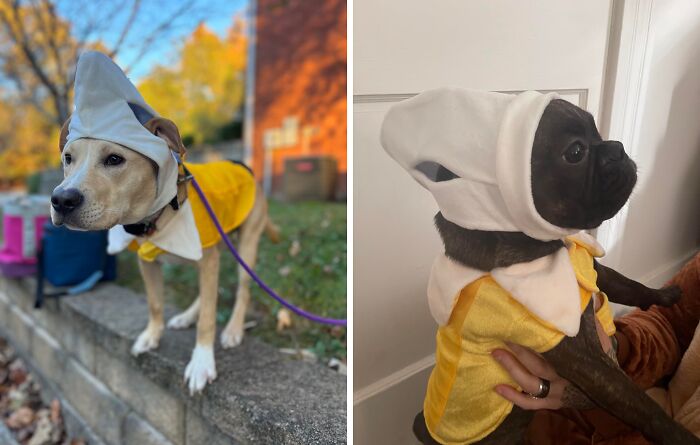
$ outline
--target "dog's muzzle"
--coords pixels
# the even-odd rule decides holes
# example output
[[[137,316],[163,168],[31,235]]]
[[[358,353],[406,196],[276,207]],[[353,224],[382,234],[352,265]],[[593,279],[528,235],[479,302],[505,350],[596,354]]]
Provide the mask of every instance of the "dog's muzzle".
[[[51,203],[54,210],[58,213],[65,216],[77,209],[84,202],[84,198],[81,192],[74,188],[64,189],[60,188],[53,191],[51,198]]]

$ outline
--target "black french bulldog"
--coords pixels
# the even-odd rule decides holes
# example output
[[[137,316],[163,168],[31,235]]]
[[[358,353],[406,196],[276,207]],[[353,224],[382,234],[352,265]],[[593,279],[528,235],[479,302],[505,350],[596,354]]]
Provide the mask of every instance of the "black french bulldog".
[[[626,155],[622,143],[615,141],[603,141],[590,114],[566,101],[554,100],[545,109],[535,134],[531,163],[532,192],[536,209],[545,220],[559,227],[591,229],[615,215],[629,198],[636,182],[636,164]],[[648,440],[661,444],[700,444],[700,440],[676,423],[623,373],[615,361],[602,350],[596,331],[592,301],[583,313],[578,336],[565,338],[557,346],[542,354],[560,376],[571,382],[579,400],[589,401],[614,415],[627,424],[643,433]],[[530,261],[554,253],[563,246],[562,241],[539,241],[519,232],[492,232],[465,229],[447,220],[438,212],[435,222],[444,244],[446,255],[452,259],[470,267],[487,270]],[[594,266],[598,276],[597,285],[613,302],[645,308],[655,304],[670,306],[682,296],[679,288],[650,289],[596,262]],[[497,429],[476,444],[521,444],[533,413],[514,406],[512,411]],[[413,429],[418,438],[424,445],[440,445],[429,435],[422,412],[415,418]],[[451,180],[455,175],[442,166],[434,172],[434,181]]]

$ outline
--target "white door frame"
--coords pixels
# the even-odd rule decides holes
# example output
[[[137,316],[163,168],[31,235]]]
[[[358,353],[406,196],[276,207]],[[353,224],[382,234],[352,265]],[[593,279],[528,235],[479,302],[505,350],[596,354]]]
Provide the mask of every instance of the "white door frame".
[[[634,159],[638,153],[637,139],[639,134],[640,114],[644,108],[649,56],[649,41],[652,16],[653,0],[614,0],[613,5],[613,14],[621,12],[622,16],[620,20],[611,19],[611,27],[620,26],[620,30],[611,29],[610,33],[611,39],[619,31],[619,51],[617,55],[609,53],[607,69],[612,67],[616,71],[606,78],[606,83],[613,83],[605,86],[604,97],[611,105],[609,115],[602,117],[607,120],[603,124],[607,130],[606,138],[620,141],[624,144],[626,152]],[[621,242],[628,213],[629,202],[610,220],[605,222],[596,232],[596,237],[608,252],[602,261],[614,268],[619,266],[622,250],[614,248]],[[616,63],[609,67],[611,61]]]

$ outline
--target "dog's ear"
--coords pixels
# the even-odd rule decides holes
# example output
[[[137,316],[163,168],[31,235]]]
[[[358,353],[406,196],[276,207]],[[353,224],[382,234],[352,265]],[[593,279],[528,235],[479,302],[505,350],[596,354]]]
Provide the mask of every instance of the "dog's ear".
[[[62,152],[66,144],[69,131],[69,126],[71,118],[72,117],[68,117],[68,118],[64,123],[61,128],[59,138],[59,149],[62,154]]]
[[[169,148],[179,154],[180,158],[184,161],[186,153],[186,149],[183,144],[176,124],[170,120],[160,117],[155,117],[146,122],[143,126],[155,135],[165,140]]]

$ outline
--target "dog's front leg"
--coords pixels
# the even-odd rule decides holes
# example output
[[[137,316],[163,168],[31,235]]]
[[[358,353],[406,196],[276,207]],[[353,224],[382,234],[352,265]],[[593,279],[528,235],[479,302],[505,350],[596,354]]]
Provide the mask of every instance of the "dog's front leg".
[[[250,289],[251,277],[240,264],[238,270],[238,285],[235,304],[231,317],[221,334],[221,343],[224,348],[230,348],[240,345],[243,339],[245,318],[250,299]],[[260,192],[256,198],[256,205],[249,216],[240,229],[240,254],[243,259],[251,268],[255,268],[260,238],[268,222],[267,211],[267,204],[263,195]]]
[[[153,262],[147,262],[139,258],[138,263],[141,274],[144,281],[149,311],[149,319],[147,327],[139,336],[132,347],[131,353],[136,356],[146,351],[154,349],[158,346],[163,330],[164,325],[163,316],[163,303],[164,287],[162,270],[160,264]]]
[[[635,306],[645,309],[652,305],[670,306],[677,302],[681,296],[681,289],[677,286],[672,286],[659,289],[655,289],[649,288],[640,283],[626,277],[618,272],[595,261],[594,266],[597,273],[597,284],[601,291],[605,292],[610,301],[630,306]]]
[[[554,367],[557,373],[577,387],[595,403],[627,424],[641,432],[649,440],[655,443],[665,445],[685,445],[700,444],[700,440],[671,419],[656,402],[649,397],[631,381],[610,357],[602,351],[596,330],[592,303],[589,303],[582,317],[580,331],[576,337],[567,337],[551,350],[541,354]]]
[[[185,378],[191,394],[201,391],[207,383],[211,383],[217,377],[214,354],[214,343],[216,332],[216,308],[218,292],[218,282],[220,255],[217,245],[204,250],[202,259],[198,262],[199,270],[199,279],[200,297],[199,318],[197,324],[196,346],[193,351],[191,359],[185,370]]]

